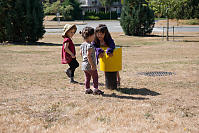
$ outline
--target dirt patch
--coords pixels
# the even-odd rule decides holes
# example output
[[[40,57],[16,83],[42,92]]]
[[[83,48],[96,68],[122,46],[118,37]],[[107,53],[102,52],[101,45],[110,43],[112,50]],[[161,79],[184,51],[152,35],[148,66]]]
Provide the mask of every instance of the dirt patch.
[[[44,43],[29,46],[21,45],[6,45],[0,46],[0,132],[119,132],[157,132],[188,132],[195,133],[199,131],[199,109],[199,77],[199,42],[198,38],[189,38],[196,41],[184,42],[161,41],[161,37],[132,37],[121,35],[123,33],[111,33],[117,45],[122,47],[123,51],[123,69],[120,73],[122,79],[121,88],[114,90],[106,90],[104,84],[104,72],[99,72],[100,89],[105,91],[105,96],[84,95],[84,74],[79,67],[75,74],[75,79],[81,83],[72,86],[63,71],[69,66],[61,64],[61,49],[62,39],[60,35],[46,35],[39,41]],[[139,72],[152,72],[154,71],[163,71],[176,73],[175,75],[151,77],[136,74]],[[76,34],[73,39],[76,45],[77,51],[77,60],[81,63],[81,58],[79,54],[79,45],[82,41],[81,35]],[[198,36],[198,33],[194,33],[193,36]]]

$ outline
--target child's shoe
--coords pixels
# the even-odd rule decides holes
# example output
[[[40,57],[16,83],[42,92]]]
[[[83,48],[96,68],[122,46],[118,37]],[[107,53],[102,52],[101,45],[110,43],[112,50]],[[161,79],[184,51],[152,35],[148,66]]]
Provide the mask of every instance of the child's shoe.
[[[85,94],[92,94],[94,92],[90,89],[86,89]]]
[[[70,78],[70,83],[74,83],[73,84],[79,83],[73,79],[75,78],[73,77]]]
[[[98,89],[94,89],[93,95],[103,95],[104,93],[104,92]]]

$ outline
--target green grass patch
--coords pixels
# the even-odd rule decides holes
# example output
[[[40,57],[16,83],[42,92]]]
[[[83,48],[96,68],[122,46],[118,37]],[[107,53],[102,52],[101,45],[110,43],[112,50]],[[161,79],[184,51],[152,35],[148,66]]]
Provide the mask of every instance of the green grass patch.
[[[183,24],[190,25],[199,25],[199,19],[191,19],[189,20],[185,20],[181,23]]]
[[[155,20],[166,20],[166,18],[155,18]]]

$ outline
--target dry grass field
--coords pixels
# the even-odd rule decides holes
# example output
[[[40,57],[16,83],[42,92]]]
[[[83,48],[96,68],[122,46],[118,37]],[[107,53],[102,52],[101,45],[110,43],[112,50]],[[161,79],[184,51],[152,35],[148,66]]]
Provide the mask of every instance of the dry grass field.
[[[70,83],[64,72],[68,66],[61,64],[61,50],[62,38],[58,35],[45,35],[41,42],[46,42],[33,45],[0,45],[0,133],[7,133],[76,133],[158,133],[199,133],[199,33],[192,33],[190,37],[186,37],[182,38],[178,41],[172,42],[161,41],[161,37],[132,37],[121,35],[121,33],[111,33],[117,45],[121,46],[123,50],[123,69],[120,73],[122,79],[120,88],[116,90],[106,90],[104,84],[104,73],[99,71],[99,77],[100,87],[105,93],[103,96],[89,95],[84,94],[84,75],[80,67],[76,70],[75,79],[80,83],[74,85]],[[152,72],[154,71],[172,72],[176,75],[150,77],[142,75],[138,75],[139,72]],[[81,59],[79,53],[79,45],[82,41],[81,36],[77,34],[73,39],[76,45],[77,53],[77,58],[81,65]]]

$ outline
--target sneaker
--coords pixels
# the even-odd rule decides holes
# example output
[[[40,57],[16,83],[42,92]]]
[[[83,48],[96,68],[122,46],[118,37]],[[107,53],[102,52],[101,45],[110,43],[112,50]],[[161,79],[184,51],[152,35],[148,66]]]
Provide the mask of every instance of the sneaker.
[[[95,89],[93,93],[93,95],[103,95],[104,93],[104,92],[98,89]]]
[[[92,94],[94,92],[90,89],[86,89],[85,94]]]
[[[78,82],[74,80],[71,80],[70,83],[75,84],[79,83]]]
[[[70,83],[77,84],[75,83],[79,83],[78,82],[74,80],[74,77],[70,77]]]

